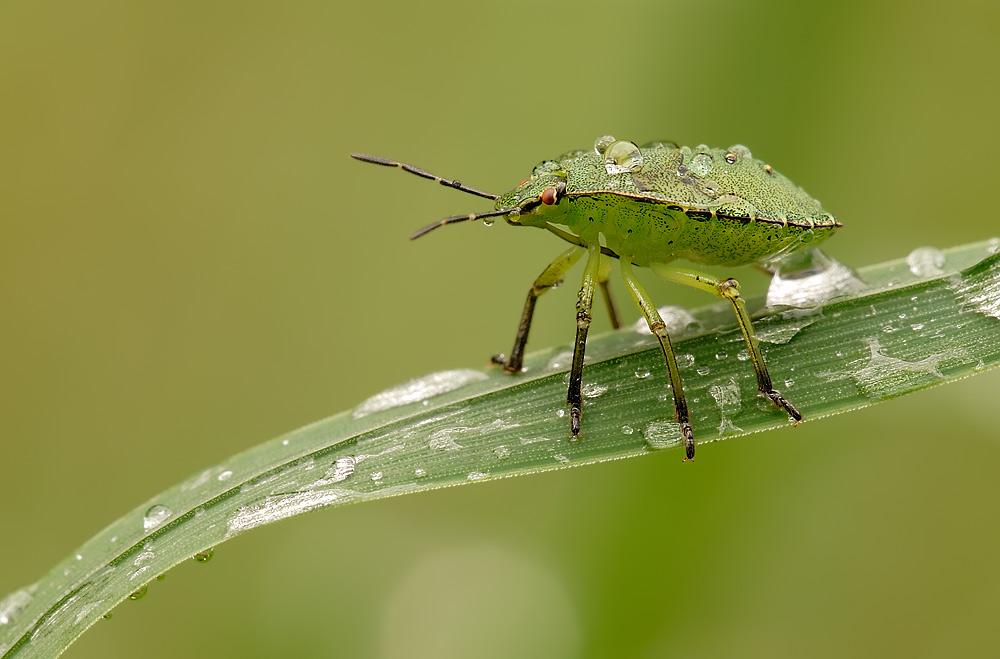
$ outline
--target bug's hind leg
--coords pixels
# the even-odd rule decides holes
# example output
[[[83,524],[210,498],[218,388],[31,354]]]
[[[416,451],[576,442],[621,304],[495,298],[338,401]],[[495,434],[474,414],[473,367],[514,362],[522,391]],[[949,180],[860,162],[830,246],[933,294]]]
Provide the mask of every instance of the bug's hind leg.
[[[611,270],[611,259],[602,259],[601,264],[598,281],[606,306],[610,318],[611,324],[614,329],[620,329],[621,325],[620,317],[609,288],[608,281]]]
[[[533,315],[534,308],[538,297],[559,283],[563,275],[585,252],[583,248],[574,246],[562,253],[542,271],[529,290],[510,357],[505,359],[503,355],[495,355],[492,359],[493,363],[501,365],[507,373],[515,374],[520,372],[522,368],[524,352]]]
[[[692,270],[654,263],[650,267],[657,274],[665,279],[706,291],[730,301],[733,307],[756,374],[760,394],[772,401],[777,407],[783,410],[797,423],[803,419],[802,415],[792,403],[786,399],[774,388],[763,357],[751,320],[744,301],[740,294],[740,287],[738,281],[732,278],[721,280]]]
[[[653,334],[659,340],[667,367],[674,403],[676,417],[681,427],[685,448],[685,460],[693,459],[695,454],[695,442],[689,418],[689,413],[677,362],[665,325],[654,304],[634,275],[629,259],[623,257],[620,262],[621,274],[633,298],[642,311]]]
[[[586,343],[588,333],[592,318],[592,309],[594,293],[600,273],[601,257],[600,244],[588,245],[588,257],[584,271],[583,281],[578,295],[577,310],[577,330],[567,398],[567,402],[570,406],[571,438],[576,440],[580,435],[582,412],[582,376]]]

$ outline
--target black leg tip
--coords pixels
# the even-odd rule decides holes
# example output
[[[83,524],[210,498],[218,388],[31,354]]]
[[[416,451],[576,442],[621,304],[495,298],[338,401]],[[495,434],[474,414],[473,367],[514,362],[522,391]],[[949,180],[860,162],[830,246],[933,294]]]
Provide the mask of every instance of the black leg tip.
[[[574,441],[580,439],[582,413],[582,409],[574,405],[571,409],[570,413],[571,431],[570,439]]]
[[[780,409],[786,412],[792,419],[797,424],[802,421],[803,417],[801,414],[793,404],[782,396],[778,391],[772,389],[764,394]]]
[[[686,422],[682,422],[681,425],[682,433],[684,438],[685,456],[684,462],[691,461],[694,459],[696,446],[692,429],[690,423]]]
[[[492,356],[490,359],[491,364],[501,366],[506,373],[514,375],[521,372],[522,369],[520,365],[513,365],[501,352]]]

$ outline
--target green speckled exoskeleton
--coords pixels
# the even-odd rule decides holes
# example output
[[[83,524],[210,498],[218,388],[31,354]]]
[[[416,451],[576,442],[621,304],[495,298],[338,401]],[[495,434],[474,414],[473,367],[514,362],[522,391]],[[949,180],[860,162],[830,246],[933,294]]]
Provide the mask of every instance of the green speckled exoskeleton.
[[[354,153],[353,158],[376,164],[397,167],[456,189],[495,201],[494,211],[447,217],[412,234],[415,239],[443,225],[464,221],[502,217],[511,225],[544,228],[572,245],[544,269],[529,290],[511,354],[493,358],[511,375],[520,372],[536,299],[561,281],[563,274],[585,254],[587,258],[577,304],[576,335],[567,399],[570,410],[570,434],[575,440],[581,433],[583,364],[595,290],[601,288],[615,327],[621,326],[607,287],[611,259],[618,259],[622,278],[662,349],[687,460],[695,456],[695,443],[678,366],[666,327],[656,307],[633,273],[633,266],[647,267],[665,279],[697,288],[728,300],[733,306],[757,379],[759,393],[797,422],[803,418],[795,406],[774,388],[737,280],[719,278],[671,264],[678,259],[711,266],[771,264],[807,245],[812,246],[841,226],[815,199],[741,145],[723,149],[680,147],[670,142],[656,142],[640,146],[608,136],[599,138],[591,151],[573,151],[536,165],[530,177],[505,195],[492,195],[401,162]]]

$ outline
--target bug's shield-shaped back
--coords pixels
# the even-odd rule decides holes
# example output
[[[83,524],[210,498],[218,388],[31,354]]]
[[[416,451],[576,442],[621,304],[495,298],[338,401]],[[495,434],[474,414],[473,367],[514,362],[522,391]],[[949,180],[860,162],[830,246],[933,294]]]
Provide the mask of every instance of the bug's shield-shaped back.
[[[641,191],[662,195],[663,201],[687,208],[708,209],[736,201],[740,198],[724,189],[715,181],[701,176],[684,164],[684,155],[680,150],[664,149],[657,149],[648,153],[642,170],[632,173],[631,177],[637,189]]]

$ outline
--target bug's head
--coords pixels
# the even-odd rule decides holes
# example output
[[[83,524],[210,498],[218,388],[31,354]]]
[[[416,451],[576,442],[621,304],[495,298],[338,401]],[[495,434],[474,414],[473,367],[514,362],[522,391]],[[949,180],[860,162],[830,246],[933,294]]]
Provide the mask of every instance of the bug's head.
[[[568,174],[560,163],[552,160],[539,163],[534,169],[530,178],[497,199],[496,209],[504,209],[515,212],[507,217],[507,221],[512,224],[520,224],[520,214],[526,214],[557,205],[565,196],[568,178]]]
[[[495,210],[481,213],[473,213],[449,217],[422,228],[411,235],[411,239],[417,238],[439,227],[449,224],[480,219],[487,219],[503,216],[510,224],[521,224],[520,215],[531,213],[537,208],[550,207],[556,205],[565,193],[568,175],[556,161],[545,161],[536,166],[531,177],[513,190],[502,196],[495,195],[464,185],[457,180],[446,179],[414,166],[381,157],[355,153],[350,156],[360,161],[383,166],[399,168],[411,174],[435,181],[444,186],[453,188],[472,195],[496,201]]]

